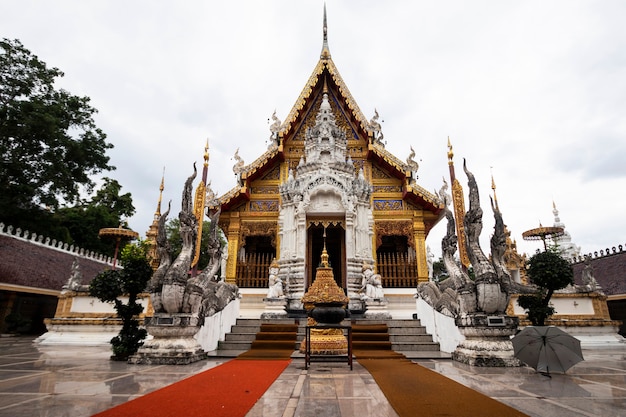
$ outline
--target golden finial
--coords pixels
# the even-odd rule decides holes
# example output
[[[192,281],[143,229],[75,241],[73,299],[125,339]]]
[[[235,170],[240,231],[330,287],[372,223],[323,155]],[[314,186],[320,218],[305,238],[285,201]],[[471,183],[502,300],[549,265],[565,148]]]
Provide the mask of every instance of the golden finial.
[[[452,146],[450,141],[450,137],[448,135],[448,145],[447,143],[448,149],[448,154],[447,152],[448,157],[448,161],[451,166],[453,163],[453,157],[454,155]]]
[[[323,240],[323,248],[321,256],[321,267],[326,268],[330,267],[329,266],[329,261],[328,263],[329,256],[326,249],[326,227],[324,227]]]
[[[324,2],[323,28],[323,46],[321,56],[322,59],[330,57],[330,53],[328,45],[328,39],[327,35],[328,31],[327,21],[326,10],[326,5]]]
[[[162,177],[159,189],[160,191],[157,207],[156,213],[155,214],[155,218],[159,217],[161,214],[162,192],[163,194],[164,188],[164,177],[165,167],[163,167],[163,170]]]
[[[493,170],[492,172],[493,167],[490,167],[491,173],[491,187],[493,191],[494,200],[496,208],[499,209],[498,204],[496,192],[496,188],[495,181],[493,175]]]
[[[329,256],[326,249],[325,242],[324,245],[321,256],[321,267],[326,268],[330,267],[329,266],[329,261],[328,263]]]
[[[209,158],[209,151],[208,153],[209,145],[209,141],[207,137],[205,148],[204,157],[204,166],[206,167],[208,166]]]

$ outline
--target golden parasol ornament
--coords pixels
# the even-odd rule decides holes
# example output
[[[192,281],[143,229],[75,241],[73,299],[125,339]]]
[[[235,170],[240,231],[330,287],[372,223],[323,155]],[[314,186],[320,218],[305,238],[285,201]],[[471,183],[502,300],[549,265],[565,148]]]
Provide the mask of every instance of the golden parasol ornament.
[[[550,226],[545,227],[540,225],[540,227],[528,230],[522,233],[523,239],[529,241],[539,240],[543,241],[545,251],[547,248],[546,243],[546,239],[555,239],[559,237],[564,235],[564,230],[562,227]]]
[[[99,238],[111,238],[115,239],[116,243],[115,251],[113,261],[112,269],[116,269],[116,263],[120,245],[121,241],[130,241],[138,238],[139,234],[133,230],[122,228],[121,226],[117,228],[103,228],[99,230]]]

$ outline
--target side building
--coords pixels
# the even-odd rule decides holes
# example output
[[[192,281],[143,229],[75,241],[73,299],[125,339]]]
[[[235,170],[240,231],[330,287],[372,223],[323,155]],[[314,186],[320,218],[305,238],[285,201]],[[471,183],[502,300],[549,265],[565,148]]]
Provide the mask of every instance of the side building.
[[[616,247],[608,248],[575,258],[573,265],[575,283],[581,285],[589,285],[589,279],[595,280],[607,298],[607,303],[609,314],[612,320],[622,321],[620,328],[619,334],[626,337],[626,254],[625,245],[620,244]]]
[[[63,288],[71,278],[78,284],[87,284],[99,273],[111,267],[112,259],[57,241],[0,223],[0,333],[13,332],[40,334],[46,331],[44,319],[54,317]]]

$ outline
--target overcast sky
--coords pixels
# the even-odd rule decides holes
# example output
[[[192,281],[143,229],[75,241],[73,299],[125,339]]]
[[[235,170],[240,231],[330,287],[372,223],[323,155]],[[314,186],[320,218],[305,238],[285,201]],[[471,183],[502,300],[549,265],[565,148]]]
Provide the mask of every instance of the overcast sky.
[[[620,1],[335,1],[327,1],[329,45],[332,57],[361,111],[369,120],[376,108],[380,114],[388,150],[404,161],[413,145],[420,165],[418,184],[434,192],[448,176],[447,136],[454,146],[456,173],[468,191],[461,159],[466,158],[478,181],[484,213],[483,248],[486,253],[493,223],[489,202],[492,172],[504,220],[522,252],[532,254],[541,244],[521,240],[524,230],[553,224],[553,200],[567,229],[583,254],[626,243],[626,2]],[[99,111],[95,120],[115,147],[109,154],[117,170],[107,174],[121,183],[123,192],[131,192],[137,212],[128,223],[143,236],[153,220],[162,173],[165,166],[165,201],[172,199],[172,219],[179,211],[182,188],[195,160],[201,165],[205,141],[209,137],[210,155],[209,177],[217,194],[222,195],[235,185],[232,157],[237,148],[247,165],[266,150],[270,133],[268,119],[274,111],[284,121],[318,61],[322,45],[323,1],[152,1],[4,1],[0,3],[0,37],[16,38],[49,65],[60,68],[65,74],[58,84],[74,94],[88,96]],[[441,221],[426,241],[438,257],[445,225]]]

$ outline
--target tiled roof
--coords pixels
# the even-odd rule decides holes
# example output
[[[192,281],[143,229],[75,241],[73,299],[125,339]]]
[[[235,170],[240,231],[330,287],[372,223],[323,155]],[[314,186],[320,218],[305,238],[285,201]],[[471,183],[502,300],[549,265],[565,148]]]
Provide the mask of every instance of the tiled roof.
[[[606,295],[618,295],[626,294],[626,251],[621,251],[600,257],[595,257],[591,259],[590,264],[593,269],[593,273],[596,280],[603,290]],[[582,284],[582,272],[585,266],[584,262],[573,264],[575,283]]]
[[[99,273],[111,267],[108,263],[76,254],[69,251],[59,249],[43,244],[2,234],[0,234],[0,283],[50,290],[60,291],[70,277],[74,260],[77,259],[83,278],[82,283],[87,284]]]

